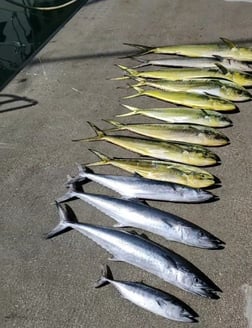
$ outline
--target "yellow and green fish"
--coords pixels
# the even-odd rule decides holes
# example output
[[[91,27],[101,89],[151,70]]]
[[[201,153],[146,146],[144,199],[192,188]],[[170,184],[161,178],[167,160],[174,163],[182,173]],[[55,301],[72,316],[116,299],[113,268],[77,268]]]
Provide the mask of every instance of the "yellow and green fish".
[[[95,137],[77,139],[72,141],[97,141],[101,140],[109,142],[126,149],[137,153],[142,155],[160,159],[163,160],[168,160],[182,163],[187,164],[199,166],[208,166],[216,164],[220,160],[216,154],[202,146],[190,144],[184,144],[180,143],[159,141],[160,140],[145,139],[123,136],[114,136],[106,135],[103,131],[99,129],[94,125],[92,123],[88,122],[93,129],[96,133]]]
[[[133,98],[139,96],[146,96],[172,103],[179,105],[188,106],[194,108],[198,108],[210,110],[223,111],[231,111],[236,109],[236,105],[232,102],[218,97],[199,94],[179,91],[166,91],[153,89],[145,90],[135,86],[131,86],[139,93],[124,97],[126,99]]]
[[[231,81],[241,86],[252,86],[252,74],[247,73],[239,71],[232,70],[228,70],[220,64],[216,63],[216,69],[189,68],[174,68],[162,70],[146,71],[140,71],[133,69],[127,67],[122,65],[116,65],[121,69],[127,72],[128,76],[111,79],[114,80],[118,80],[127,78],[131,77],[135,77],[151,79],[158,79],[175,81],[178,80],[206,79],[222,79]]]
[[[154,108],[144,109],[122,104],[123,107],[127,108],[130,112],[123,114],[115,115],[118,117],[132,116],[137,115],[141,115],[152,118],[164,121],[170,123],[185,123],[202,125],[212,127],[218,127],[216,128],[226,127],[232,125],[232,121],[226,116],[218,112],[209,110],[198,109],[182,107],[168,108]]]
[[[152,87],[166,91],[180,91],[214,96],[231,101],[239,102],[240,101],[246,101],[252,98],[251,94],[244,88],[233,82],[226,80],[213,80],[205,79],[183,80],[172,81],[168,80],[151,80],[139,78],[135,78],[138,82],[135,86],[139,87],[144,86],[148,86]]]
[[[206,127],[198,125],[178,124],[169,124],[165,123],[157,124],[147,124],[143,123],[139,124],[123,124],[119,122],[112,120],[104,120],[107,122],[115,126],[116,127],[105,131],[108,132],[122,130],[126,130],[149,137],[165,141],[171,141],[187,143],[197,144],[205,146],[222,146],[228,144],[229,140],[224,134],[213,128]]]
[[[190,57],[206,57],[211,58],[217,56],[225,58],[229,58],[241,61],[252,61],[252,48],[246,47],[240,47],[236,45],[228,39],[224,38],[219,38],[224,42],[221,44],[195,44],[177,45],[163,46],[155,47],[151,47],[143,45],[127,43],[123,43],[126,45],[132,46],[141,50],[133,56],[153,53],[158,54],[165,54],[180,55]]]
[[[193,188],[203,188],[211,186],[215,184],[215,177],[210,173],[205,170],[199,168],[194,166],[185,165],[172,162],[149,159],[137,158],[111,158],[95,150],[89,150],[93,153],[100,158],[100,161],[84,165],[89,166],[111,165],[113,166],[134,174],[138,174],[146,178],[163,181],[171,182],[192,187]]]

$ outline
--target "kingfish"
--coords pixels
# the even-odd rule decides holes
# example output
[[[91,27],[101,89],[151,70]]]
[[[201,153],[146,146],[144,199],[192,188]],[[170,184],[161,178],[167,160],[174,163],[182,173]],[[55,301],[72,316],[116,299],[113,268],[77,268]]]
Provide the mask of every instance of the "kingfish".
[[[110,129],[105,132],[107,132],[126,130],[142,135],[166,141],[175,141],[202,145],[205,146],[222,146],[228,144],[229,140],[224,134],[213,128],[206,127],[198,125],[174,124],[160,123],[162,124],[147,124],[143,123],[139,124],[123,124],[113,120],[104,120],[107,122],[115,126],[115,128]]]
[[[191,57],[205,57],[212,58],[210,57],[220,56],[224,58],[229,58],[234,59],[240,61],[248,61],[248,62],[252,61],[252,49],[247,47],[240,47],[236,46],[233,42],[225,38],[220,38],[223,42],[223,44],[200,44],[184,45],[180,45],[153,47],[142,45],[127,43],[124,44],[127,45],[132,46],[140,49],[140,53],[134,54],[134,56],[152,53],[161,54],[169,54],[186,56]]]
[[[220,63],[227,69],[234,70],[238,70],[250,72],[252,71],[252,66],[250,63],[242,62],[237,60],[226,58],[221,57],[216,55],[214,58],[191,58],[177,57],[165,59],[148,60],[144,60],[137,58],[135,59],[141,63],[132,68],[138,68],[147,66],[152,65],[156,66],[177,67],[186,67],[209,68],[216,68],[216,63]]]
[[[185,123],[196,124],[213,127],[226,127],[231,125],[232,121],[227,117],[220,113],[215,111],[198,109],[188,108],[178,108],[180,107],[172,108],[156,108],[144,109],[126,105],[122,103],[122,106],[130,110],[130,112],[125,114],[116,115],[117,117],[121,117],[137,115],[141,115],[165,121],[171,123]]]
[[[133,98],[139,96],[146,96],[172,103],[179,105],[188,106],[194,108],[200,108],[208,110],[225,111],[231,111],[236,109],[236,105],[227,100],[222,99],[218,97],[186,92],[180,91],[166,91],[153,89],[145,90],[136,86],[132,86],[137,92],[137,94],[131,95],[123,98],[126,99]]]
[[[198,314],[182,301],[172,295],[147,285],[143,283],[128,281],[124,281],[114,280],[111,270],[108,266],[102,266],[102,273],[100,279],[96,282],[95,287],[98,288],[102,287],[108,284],[110,284],[117,289],[120,294],[123,298],[128,300],[134,304],[146,310],[163,317],[167,319],[182,322],[197,322]]]
[[[84,168],[80,165],[78,165],[79,173],[69,181],[69,183],[93,181],[110,189],[118,193],[127,199],[144,199],[175,202],[192,203],[200,203],[215,198],[212,193],[204,190],[187,187],[179,184],[168,182],[144,178],[137,174],[133,176],[128,176],[110,175],[93,173],[91,170],[86,167]]]
[[[125,79],[129,77],[133,77],[168,80],[174,81],[179,80],[187,80],[207,78],[208,79],[215,79],[228,80],[236,83],[241,86],[252,86],[252,74],[247,73],[239,71],[232,70],[228,70],[220,64],[216,63],[216,69],[211,69],[189,68],[173,68],[164,70],[146,71],[138,71],[127,67],[122,65],[117,65],[118,67],[127,72],[129,76],[114,78],[111,80],[116,80]]]
[[[152,80],[138,79],[137,77],[138,83],[133,86],[139,87],[144,86],[148,86],[152,87],[166,91],[181,91],[198,94],[215,96],[224,99],[237,102],[242,101],[246,101],[251,99],[251,94],[244,88],[233,82],[225,80],[213,80],[203,79],[170,81],[168,80]]]
[[[90,150],[97,156],[100,158],[100,161],[93,163],[85,164],[89,166],[111,165],[127,171],[131,173],[137,173],[142,176],[148,179],[151,179],[176,183],[195,188],[201,188],[208,187],[215,184],[215,177],[210,173],[205,170],[199,168],[194,166],[184,165],[172,162],[155,160],[150,159],[118,158],[110,158],[102,153],[95,150]]]
[[[146,205],[139,201],[129,200],[103,195],[94,194],[83,192],[82,188],[74,183],[69,185],[69,190],[61,197],[57,199],[57,203],[65,202],[77,198],[91,205],[117,222],[114,226],[119,228],[132,227],[141,229],[161,236],[170,241],[178,242],[187,245],[201,248],[214,249],[223,249],[223,242],[202,228],[188,221],[170,213],[162,211],[156,208]]]
[[[176,253],[158,244],[144,238],[140,236],[116,229],[112,228],[89,224],[82,224],[78,222],[74,213],[70,207],[66,205],[66,209],[57,204],[59,214],[60,222],[51,232],[47,234],[47,238],[51,238],[64,232],[74,229],[92,240],[113,255],[113,260],[118,261],[126,262],[148,272],[152,273],[165,281],[189,292],[209,298],[218,299],[217,292],[221,292],[220,288],[203,273],[191,263]]]
[[[207,166],[216,164],[219,160],[218,156],[214,153],[207,149],[202,146],[190,144],[186,144],[170,142],[158,141],[160,140],[142,139],[137,138],[122,136],[109,136],[92,124],[93,123],[88,122],[93,129],[96,133],[95,137],[76,139],[72,141],[96,141],[103,140],[117,145],[128,150],[138,153],[145,156],[148,156],[160,159],[174,161],[182,163],[200,166]]]

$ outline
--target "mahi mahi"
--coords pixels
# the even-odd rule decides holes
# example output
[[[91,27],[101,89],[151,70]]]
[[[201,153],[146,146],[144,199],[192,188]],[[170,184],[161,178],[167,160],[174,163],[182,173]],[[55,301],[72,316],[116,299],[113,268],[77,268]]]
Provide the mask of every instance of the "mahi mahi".
[[[187,67],[208,68],[216,68],[216,63],[221,63],[225,68],[233,70],[238,70],[250,72],[252,71],[252,65],[249,63],[243,62],[236,60],[227,58],[223,58],[219,56],[213,56],[216,58],[191,58],[177,57],[165,59],[147,60],[136,58],[135,59],[141,63],[132,68],[138,68],[147,66],[152,65],[156,66],[177,67]]]
[[[218,97],[201,94],[194,93],[190,92],[176,91],[166,91],[153,89],[145,90],[136,86],[132,86],[137,92],[137,94],[132,95],[124,97],[124,99],[134,98],[140,96],[146,96],[161,100],[167,102],[173,103],[179,105],[188,106],[193,108],[197,108],[209,110],[224,111],[231,111],[236,109],[235,104],[230,101],[222,99]]]
[[[181,108],[177,107],[173,108],[154,108],[144,109],[123,104],[121,105],[126,108],[131,112],[123,114],[115,115],[118,117],[132,116],[137,115],[141,115],[153,118],[171,123],[186,123],[195,124],[213,127],[219,128],[220,127],[226,127],[231,125],[232,121],[226,116],[216,111],[207,110],[181,107]]]
[[[61,197],[57,199],[57,203],[65,202],[77,198],[91,205],[117,222],[114,226],[119,228],[132,227],[141,229],[158,235],[170,241],[173,241],[187,245],[201,248],[212,249],[223,249],[223,242],[213,235],[200,227],[188,221],[170,213],[158,209],[147,205],[139,201],[133,200],[128,200],[104,195],[98,194],[94,194],[83,192],[82,188],[74,183],[69,185],[69,190]]]
[[[189,68],[173,68],[164,70],[146,71],[138,71],[127,67],[122,65],[117,65],[118,67],[127,72],[128,76],[116,78],[111,79],[116,80],[124,79],[130,77],[136,77],[153,79],[172,80],[170,81],[182,80],[203,79],[201,78],[214,79],[222,79],[231,81],[236,83],[241,86],[252,86],[252,74],[246,73],[241,71],[227,70],[223,65],[216,63],[216,69],[211,69]]]
[[[106,174],[99,174],[92,172],[92,170],[78,164],[79,173],[66,184],[78,182],[79,183],[85,183],[88,181],[92,181],[104,186],[118,193],[127,199],[136,199],[134,198],[153,200],[177,202],[190,203],[199,203],[207,201],[214,198],[213,194],[207,191],[201,189],[197,189],[174,183],[144,178],[137,174],[133,176],[110,175]]]
[[[109,267],[107,265],[102,267],[102,273],[100,279],[96,282],[95,287],[96,288],[102,287],[108,284],[110,284],[117,289],[123,298],[128,300],[134,304],[151,312],[168,319],[181,322],[195,322],[199,321],[196,319],[198,316],[196,312],[183,302],[174,296],[160,290],[147,285],[143,283],[128,281],[122,281],[114,280],[112,273]]]
[[[89,122],[89,124],[93,129],[97,133],[95,137],[76,139],[72,141],[99,141],[101,140],[109,142],[126,149],[140,154],[146,156],[148,156],[164,160],[169,160],[182,163],[199,166],[207,166],[216,164],[220,160],[216,154],[204,147],[199,145],[178,143],[172,142],[166,142],[157,140],[136,138],[124,136],[111,136],[107,135],[101,130]]]
[[[88,224],[82,224],[78,222],[74,213],[70,207],[66,204],[66,210],[59,205],[57,205],[59,212],[60,222],[51,232],[47,234],[47,238],[51,238],[64,232],[74,229],[92,240],[113,255],[114,260],[126,262],[148,272],[152,273],[165,281],[191,293],[214,299],[219,299],[217,292],[221,292],[220,288],[195,266],[184,258],[172,251],[158,244],[144,238],[140,236],[116,229],[100,226]]]
[[[201,44],[175,45],[155,47],[151,47],[137,44],[125,43],[124,44],[138,48],[140,51],[133,56],[152,53],[161,54],[167,54],[180,55],[190,57],[205,57],[212,58],[210,57],[220,56],[224,58],[229,58],[241,61],[252,61],[252,48],[246,47],[240,47],[236,45],[231,41],[225,38],[220,38],[223,42],[223,44]]]
[[[205,95],[209,95],[219,97],[228,100],[238,102],[243,101],[247,101],[251,99],[251,94],[244,88],[233,82],[226,80],[215,80],[203,79],[170,81],[168,80],[152,80],[142,79],[137,78],[138,83],[133,86],[139,87],[144,86],[148,86],[152,87],[166,91],[182,91],[191,93],[195,93]]]
[[[104,120],[107,122],[115,126],[115,128],[110,129],[105,132],[126,130],[149,137],[158,139],[166,141],[174,141],[197,144],[205,146],[222,146],[228,144],[229,140],[224,134],[213,128],[206,127],[198,125],[178,124],[172,124],[162,123],[154,124],[156,123],[148,124],[143,123],[139,124],[123,124],[113,120]]]
[[[131,173],[137,173],[142,176],[148,179],[151,179],[176,183],[177,183],[194,188],[201,188],[208,187],[215,184],[216,180],[214,176],[210,173],[200,168],[193,166],[185,165],[172,162],[149,159],[137,158],[110,158],[107,156],[96,150],[91,150],[94,154],[100,158],[100,161],[93,163],[85,164],[90,167],[90,166],[111,165],[117,167]]]

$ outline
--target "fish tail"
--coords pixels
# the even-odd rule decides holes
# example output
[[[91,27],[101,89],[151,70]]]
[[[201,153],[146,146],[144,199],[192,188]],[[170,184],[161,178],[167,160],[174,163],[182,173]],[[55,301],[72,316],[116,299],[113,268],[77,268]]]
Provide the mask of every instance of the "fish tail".
[[[125,66],[121,65],[117,64],[119,65],[116,65],[116,66],[125,71],[131,76],[136,76],[138,75],[138,71],[137,71],[133,69],[131,69]]]
[[[93,149],[89,149],[89,151],[90,151],[96,155],[101,161],[93,163],[87,164],[85,165],[92,166],[96,166],[109,164],[109,163],[111,160],[112,159],[98,151]]]
[[[57,210],[58,208],[59,217],[59,221],[58,225],[49,232],[45,237],[47,239],[49,239],[66,232],[72,230],[72,227],[69,226],[74,223],[78,223],[78,221],[75,214],[70,206],[66,205],[65,204],[65,208],[60,204],[57,202],[56,201]]]
[[[114,280],[113,277],[111,270],[108,265],[102,265],[101,268],[101,277],[97,280],[95,284],[95,288],[99,288],[111,283],[109,282]]]
[[[106,130],[106,132],[109,131],[114,131],[123,130],[124,128],[124,124],[121,123],[113,120],[103,120],[108,123],[109,123],[114,126],[116,127],[108,130]]]
[[[66,184],[68,187],[68,191],[61,197],[56,200],[57,203],[60,203],[75,199],[76,198],[75,194],[77,193],[75,192],[83,192],[83,190],[79,184],[77,184],[77,181],[73,181],[73,178],[69,175],[68,174]]]
[[[74,142],[83,141],[93,141],[102,140],[105,135],[103,131],[101,130],[96,126],[92,123],[88,121],[87,123],[88,123],[91,128],[95,131],[96,135],[95,137],[85,138],[75,139],[71,140]]]
[[[123,117],[137,115],[138,113],[138,108],[132,106],[124,105],[126,104],[122,104],[120,105],[130,110],[131,112],[123,114],[117,115],[115,116],[118,117]]]
[[[133,56],[130,58],[133,59],[141,63],[137,65],[132,67],[134,69],[143,67],[151,65],[150,64],[147,60],[139,59],[141,58],[136,58]]]
[[[124,43],[122,44],[126,45],[139,49],[140,51],[133,55],[136,56],[148,54],[153,52],[154,48],[149,46],[137,44],[129,43]]]
[[[77,167],[79,172],[78,173],[75,177],[70,177],[66,183],[65,182],[66,187],[68,187],[72,184],[81,182],[84,183],[91,181],[86,177],[86,173],[89,171],[92,172],[92,170],[87,168],[88,167],[84,167],[80,164],[76,163]]]
[[[136,94],[124,97],[122,98],[127,99],[128,99],[140,96],[144,93],[144,89],[140,88],[140,87],[135,85],[131,85],[138,93]]]
[[[139,83],[132,85],[129,86],[134,87],[138,87],[145,86],[146,85],[146,81],[144,79],[140,78],[135,78],[135,80]]]
[[[126,75],[124,76],[112,78],[109,78],[109,80],[114,81],[119,80],[123,80],[130,79],[130,76]]]

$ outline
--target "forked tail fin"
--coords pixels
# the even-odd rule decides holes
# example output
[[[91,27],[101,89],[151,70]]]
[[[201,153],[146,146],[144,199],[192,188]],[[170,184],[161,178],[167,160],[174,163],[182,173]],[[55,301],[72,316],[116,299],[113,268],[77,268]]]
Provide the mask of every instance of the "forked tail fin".
[[[49,239],[66,232],[72,230],[72,228],[70,225],[74,223],[78,223],[78,221],[75,214],[70,206],[66,205],[65,204],[65,208],[60,204],[57,201],[56,204],[58,211],[59,217],[59,221],[60,221],[57,226],[48,233],[45,237],[47,239]]]
[[[152,47],[144,45],[129,43],[124,43],[122,44],[126,45],[139,49],[139,51],[138,52],[134,54],[134,56],[138,56],[148,54],[153,52],[154,47]],[[133,57],[131,56],[133,55],[129,56],[127,57]]]
[[[124,127],[125,125],[119,122],[112,120],[103,120],[108,123],[109,123],[115,127],[116,128],[107,129],[106,132],[111,132],[120,130],[124,130],[126,128]]]
[[[131,85],[138,93],[136,94],[124,97],[122,98],[127,99],[128,99],[136,97],[143,95],[145,90],[135,85]]]
[[[111,283],[109,282],[114,280],[113,277],[111,270],[108,265],[103,265],[105,266],[101,266],[101,277],[97,280],[95,284],[95,288],[99,288]]]
[[[110,158],[107,156],[98,151],[93,149],[89,149],[89,151],[90,151],[96,155],[100,160],[101,161],[97,162],[86,164],[86,166],[96,166],[110,164],[111,158]]]
[[[74,142],[83,141],[95,141],[102,140],[105,135],[104,132],[92,123],[88,121],[87,122],[91,128],[95,131],[96,135],[95,137],[85,138],[75,139],[71,140]]]
[[[123,104],[120,105],[130,110],[131,112],[123,114],[116,115],[116,117],[124,117],[129,116],[138,115],[139,108],[138,108],[131,106]]]

